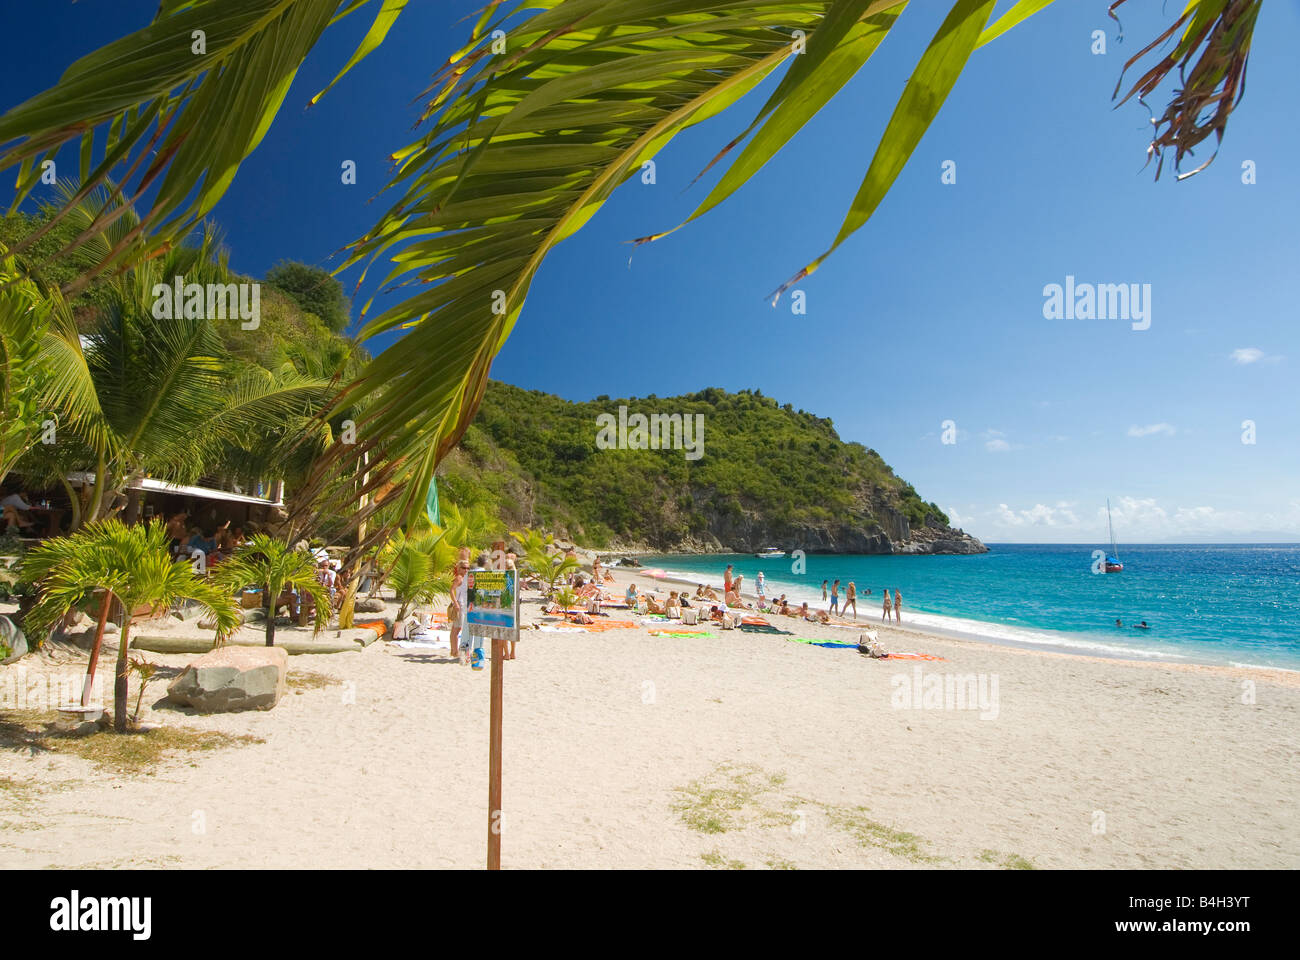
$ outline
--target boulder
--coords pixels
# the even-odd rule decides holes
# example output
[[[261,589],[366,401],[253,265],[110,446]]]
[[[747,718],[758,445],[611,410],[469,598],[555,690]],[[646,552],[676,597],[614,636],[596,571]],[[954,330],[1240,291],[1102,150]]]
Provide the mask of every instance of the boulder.
[[[354,606],[354,611],[360,613],[383,613],[385,610],[385,602],[381,599],[377,597],[357,600]]]
[[[168,698],[178,704],[191,707],[203,713],[226,712],[250,709],[269,709],[275,706],[285,693],[288,653],[283,648],[226,646],[203,655],[189,664],[185,669],[168,687]]]
[[[17,660],[26,654],[29,649],[23,632],[6,616],[0,616],[0,663],[10,663]]]

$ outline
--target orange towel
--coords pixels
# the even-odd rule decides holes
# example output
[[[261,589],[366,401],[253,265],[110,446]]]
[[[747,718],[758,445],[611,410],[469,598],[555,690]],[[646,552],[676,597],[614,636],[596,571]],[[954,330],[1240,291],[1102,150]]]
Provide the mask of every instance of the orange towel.
[[[744,617],[740,620],[742,624],[753,625],[772,626],[765,618],[754,616],[752,617]]]
[[[385,633],[387,629],[387,624],[383,621],[377,621],[373,622],[355,623],[356,628],[370,629],[374,630],[378,637],[382,637]]]
[[[946,658],[935,655],[912,653],[892,653],[880,659],[901,659],[910,660],[941,661],[946,662]]]
[[[623,628],[635,628],[637,625],[630,621],[616,620],[595,621],[591,624],[572,624],[575,626],[594,632],[602,632],[608,630]]]

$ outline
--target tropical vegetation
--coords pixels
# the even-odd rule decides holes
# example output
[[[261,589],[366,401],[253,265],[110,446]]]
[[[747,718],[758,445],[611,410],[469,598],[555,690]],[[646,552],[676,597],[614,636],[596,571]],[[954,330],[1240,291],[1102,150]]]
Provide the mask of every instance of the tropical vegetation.
[[[25,620],[34,636],[52,629],[66,614],[83,606],[98,593],[102,612],[90,658],[84,691],[91,690],[110,602],[119,604],[124,613],[119,635],[114,690],[114,727],[119,733],[127,730],[130,632],[135,611],[189,601],[203,608],[216,623],[218,634],[225,634],[239,626],[240,618],[229,591],[198,576],[188,562],[171,558],[165,528],[160,522],[127,525],[116,519],[91,522],[71,536],[48,539],[31,551],[24,560],[24,574],[39,586],[39,599]]]

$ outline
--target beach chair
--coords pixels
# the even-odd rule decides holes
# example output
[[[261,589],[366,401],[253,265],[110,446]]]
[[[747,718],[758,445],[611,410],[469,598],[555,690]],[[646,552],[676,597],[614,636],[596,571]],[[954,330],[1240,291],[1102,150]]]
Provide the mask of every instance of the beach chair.
[[[682,623],[688,625],[694,625],[698,624],[699,610],[692,608],[684,608],[682,611]]]
[[[728,613],[724,613],[721,622],[722,629],[727,630],[735,629],[736,625],[736,619]]]

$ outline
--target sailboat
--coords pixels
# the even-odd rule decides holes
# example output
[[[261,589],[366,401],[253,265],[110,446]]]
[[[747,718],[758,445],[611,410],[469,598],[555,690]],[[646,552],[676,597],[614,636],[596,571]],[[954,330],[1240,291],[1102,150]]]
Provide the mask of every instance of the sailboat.
[[[1123,565],[1118,556],[1118,551],[1113,526],[1111,519],[1111,513],[1109,499],[1107,499],[1108,529],[1109,528],[1111,547],[1111,553],[1105,558],[1104,569],[1105,573],[1117,573],[1123,571]]]

